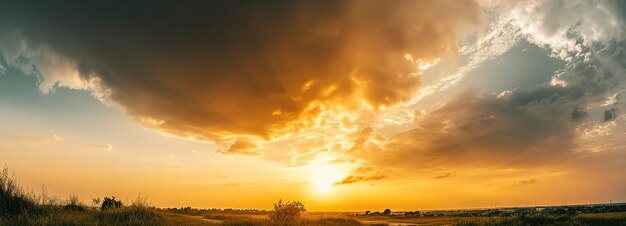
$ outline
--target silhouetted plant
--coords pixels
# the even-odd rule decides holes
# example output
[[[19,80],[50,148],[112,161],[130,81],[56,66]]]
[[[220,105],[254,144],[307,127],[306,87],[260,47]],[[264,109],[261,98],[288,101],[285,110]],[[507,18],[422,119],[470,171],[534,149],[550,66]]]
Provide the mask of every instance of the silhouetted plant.
[[[284,223],[292,222],[298,220],[300,217],[301,213],[305,212],[306,210],[304,206],[301,202],[296,201],[292,202],[283,202],[282,199],[275,203],[272,211],[269,216],[272,221]]]
[[[4,215],[5,216],[12,216],[24,214],[33,213],[37,210],[37,206],[36,201],[32,196],[30,197],[23,191],[17,183],[14,175],[10,174],[8,168],[4,166],[4,168],[0,174],[0,216]]]
[[[101,209],[102,211],[113,208],[120,208],[124,205],[123,204],[121,201],[117,200],[115,200],[115,197],[110,198],[106,196],[102,202]]]
[[[63,206],[63,209],[69,211],[85,211],[85,209],[84,205],[80,202],[78,197],[75,195],[70,195],[69,200],[68,198],[67,204]]]
[[[102,200],[98,197],[94,198],[92,198],[92,204],[97,207],[99,204],[100,206],[101,201]]]
[[[142,197],[140,194],[135,200],[130,203],[131,206],[139,207],[143,207],[147,208],[150,207],[150,204],[147,197]]]
[[[405,211],[404,216],[420,216],[420,212],[418,211],[414,211],[416,212],[406,212]]]
[[[391,210],[389,209],[385,209],[383,212],[384,215],[390,215],[391,214]]]

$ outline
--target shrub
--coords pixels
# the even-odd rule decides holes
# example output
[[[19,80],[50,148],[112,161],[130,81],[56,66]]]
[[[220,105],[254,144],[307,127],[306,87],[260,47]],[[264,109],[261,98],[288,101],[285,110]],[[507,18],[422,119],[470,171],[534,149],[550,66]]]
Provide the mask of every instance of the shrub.
[[[297,201],[293,202],[284,202],[280,200],[276,203],[275,203],[272,211],[269,216],[272,221],[284,223],[293,222],[299,219],[301,214],[306,211],[305,207],[302,203]]]
[[[69,200],[68,198],[67,204],[63,206],[63,209],[67,211],[79,211],[84,212],[85,210],[85,208],[83,204],[79,201],[78,197],[74,195],[70,195]]]
[[[123,204],[121,201],[117,200],[115,200],[115,197],[110,198],[106,196],[102,202],[101,209],[103,211],[112,208],[120,208],[124,205]]]
[[[130,205],[132,206],[139,207],[146,207],[146,208],[150,207],[150,202],[149,202],[147,197],[143,197],[140,195],[133,201],[132,201]]]

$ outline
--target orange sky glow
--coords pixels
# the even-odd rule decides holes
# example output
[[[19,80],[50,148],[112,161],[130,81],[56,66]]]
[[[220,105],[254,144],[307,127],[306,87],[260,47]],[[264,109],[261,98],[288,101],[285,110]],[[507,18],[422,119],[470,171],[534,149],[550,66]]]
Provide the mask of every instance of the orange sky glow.
[[[171,6],[149,3],[144,5],[78,4],[74,7],[43,3],[38,8],[18,1],[0,9],[0,162],[16,173],[19,182],[38,194],[44,184],[49,194],[62,198],[75,194],[86,202],[96,197],[115,196],[127,201],[141,195],[160,207],[239,208],[269,209],[277,199],[302,201],[310,211],[412,210],[596,203],[626,200],[626,148],[622,98],[626,86],[625,4],[619,1],[461,0],[417,1],[293,1],[289,2],[221,1]]]

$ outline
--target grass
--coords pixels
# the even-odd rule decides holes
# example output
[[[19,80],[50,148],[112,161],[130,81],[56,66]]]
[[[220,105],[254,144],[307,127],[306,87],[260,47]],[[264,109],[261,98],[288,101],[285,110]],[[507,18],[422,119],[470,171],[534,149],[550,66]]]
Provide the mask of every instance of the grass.
[[[62,207],[56,206],[40,206],[36,214],[28,213],[13,215],[6,215],[0,218],[0,225],[166,225],[162,214],[152,209],[140,207],[126,207],[104,211],[100,211],[96,209],[77,210],[68,210]]]
[[[454,225],[461,226],[515,226],[538,225],[570,225],[574,226],[579,225],[594,226],[615,225],[617,226],[622,225],[626,225],[626,213],[623,212],[619,213],[601,213],[591,214],[569,215],[547,215],[539,214],[515,217],[499,218],[498,219],[488,218],[479,220],[470,218],[459,221]]]
[[[0,174],[0,216],[4,217],[7,216],[12,216],[24,214],[36,214],[38,211],[38,207],[36,203],[36,198],[31,195],[27,195],[18,184],[16,180],[14,175],[9,172],[8,168],[5,167]]]
[[[224,221],[221,225],[232,226],[273,226],[277,225],[282,226],[356,226],[365,225],[358,221],[359,220],[344,218],[331,218],[309,219],[302,219],[291,221],[273,221],[268,219],[236,218],[232,218]]]
[[[271,217],[271,214],[260,215],[256,214],[253,215],[249,214],[209,214],[204,216],[204,218],[220,223],[221,225],[234,226],[262,226],[277,225],[292,226],[290,225],[299,226],[319,225],[324,226],[348,226],[365,225],[356,219],[348,217],[348,215],[337,213],[304,213],[299,218],[286,221],[276,220]]]
[[[298,202],[276,205],[273,211],[264,211],[260,215],[258,210],[250,212],[255,214],[239,214],[247,211],[227,211],[222,214],[208,214],[204,216],[180,214],[150,207],[145,197],[139,197],[130,205],[117,208],[112,207],[105,210],[94,207],[88,207],[81,203],[76,196],[70,196],[66,202],[60,202],[56,199],[47,198],[44,188],[41,196],[37,196],[32,193],[28,193],[19,186],[13,174],[5,167],[0,173],[0,226],[7,225],[25,225],[50,226],[63,225],[67,226],[78,225],[153,225],[157,226],[182,225],[198,226],[211,225],[240,226],[352,226],[364,225],[377,226],[398,224],[409,225],[446,225],[469,226],[505,226],[546,225],[622,225],[626,226],[626,212],[582,214],[536,214],[513,217],[413,217],[365,216],[352,216],[348,214],[336,213],[306,213],[303,205]],[[277,214],[284,214],[290,216],[277,216]]]
[[[76,196],[70,196],[66,203],[53,205],[46,202],[44,193],[41,197],[25,191],[20,187],[14,175],[5,167],[0,173],[0,225],[171,225],[180,225],[180,221],[165,220],[162,214],[156,210],[147,206],[147,202],[140,197],[133,205],[120,208],[112,208],[104,211],[100,211],[95,208],[89,208],[82,204]]]

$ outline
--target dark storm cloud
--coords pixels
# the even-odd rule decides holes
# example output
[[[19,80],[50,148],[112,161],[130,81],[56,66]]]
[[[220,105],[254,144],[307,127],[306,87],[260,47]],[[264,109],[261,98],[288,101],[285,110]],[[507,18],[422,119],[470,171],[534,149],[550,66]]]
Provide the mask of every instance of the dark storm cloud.
[[[292,1],[285,2],[253,1],[163,2],[159,1],[113,3],[85,1],[46,2],[14,1],[4,3],[0,10],[0,35],[18,35],[30,49],[49,48],[55,53],[76,63],[83,77],[98,76],[109,91],[111,99],[125,107],[131,116],[169,133],[219,140],[226,136],[246,134],[268,138],[278,134],[297,130],[301,124],[293,123],[305,115],[318,113],[321,105],[328,103],[350,106],[363,100],[375,107],[389,105],[408,99],[418,86],[419,76],[415,74],[416,64],[405,59],[405,53],[416,59],[432,59],[456,50],[457,40],[472,31],[482,22],[482,12],[476,4],[470,1]]]

